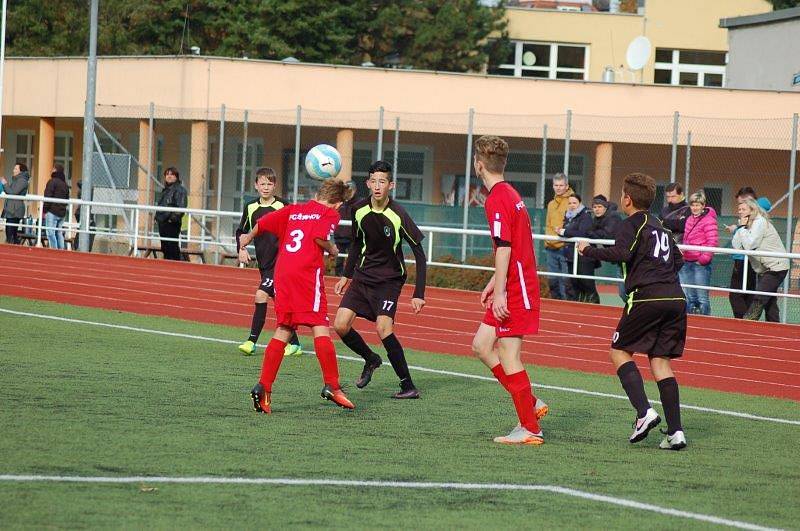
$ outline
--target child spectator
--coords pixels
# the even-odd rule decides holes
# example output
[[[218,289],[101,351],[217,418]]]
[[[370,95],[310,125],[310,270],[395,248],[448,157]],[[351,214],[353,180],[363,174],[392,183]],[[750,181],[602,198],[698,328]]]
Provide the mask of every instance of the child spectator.
[[[710,247],[717,247],[718,241],[717,214],[713,208],[706,206],[706,196],[702,190],[691,195],[689,201],[691,215],[686,219],[683,244]],[[713,252],[686,250],[683,254],[685,262],[680,275],[681,283],[700,286],[710,286],[711,264],[713,258]],[[710,315],[709,290],[698,288],[684,288],[687,299],[688,312],[706,315]]]

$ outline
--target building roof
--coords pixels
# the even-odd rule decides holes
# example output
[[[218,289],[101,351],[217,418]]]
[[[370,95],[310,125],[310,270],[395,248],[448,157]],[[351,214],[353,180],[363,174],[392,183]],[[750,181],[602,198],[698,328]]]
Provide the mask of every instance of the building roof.
[[[754,15],[728,18],[721,19],[719,26],[723,28],[733,29],[745,26],[768,24],[794,19],[800,19],[800,7],[784,9],[771,12]]]

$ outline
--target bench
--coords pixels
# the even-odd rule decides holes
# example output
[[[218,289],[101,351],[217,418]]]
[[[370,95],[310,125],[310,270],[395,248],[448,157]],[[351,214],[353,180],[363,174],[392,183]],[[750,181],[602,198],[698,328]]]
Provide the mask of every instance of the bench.
[[[143,252],[142,258],[146,258],[150,257],[159,258],[159,253],[162,253],[161,246],[145,245],[137,247],[136,251]],[[194,256],[198,257],[202,263],[205,263],[205,259],[204,252],[199,250],[194,250],[182,249],[180,250],[183,260],[190,261],[190,257]],[[134,249],[132,246],[129,252],[129,256],[134,256]]]

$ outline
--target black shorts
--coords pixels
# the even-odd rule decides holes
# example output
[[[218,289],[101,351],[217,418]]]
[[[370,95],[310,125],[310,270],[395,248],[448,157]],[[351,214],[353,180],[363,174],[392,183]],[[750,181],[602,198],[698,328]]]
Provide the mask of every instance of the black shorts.
[[[261,279],[259,285],[257,289],[266,292],[270,297],[274,299],[275,295],[274,286],[274,271],[264,269],[260,269]]]
[[[612,348],[629,352],[645,353],[650,357],[656,357],[677,358],[682,356],[685,344],[687,324],[686,300],[668,300],[666,301],[648,301],[634,302],[630,310],[626,307],[612,339]]]
[[[352,310],[358,316],[374,322],[380,314],[394,319],[400,294],[404,282],[391,281],[375,285],[368,285],[356,279],[352,281],[342,299],[340,306]]]

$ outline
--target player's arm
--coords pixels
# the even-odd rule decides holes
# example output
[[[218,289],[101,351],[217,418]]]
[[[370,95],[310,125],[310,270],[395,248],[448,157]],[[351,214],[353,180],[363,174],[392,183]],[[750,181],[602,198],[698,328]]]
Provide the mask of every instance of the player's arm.
[[[265,232],[269,232],[281,238],[284,230],[286,221],[290,212],[288,208],[282,208],[261,217],[249,232],[240,235],[239,240],[239,248],[244,249],[249,245],[258,234]]]
[[[247,214],[247,205],[245,205],[240,222],[236,230],[235,235],[239,257],[239,261],[243,263],[248,263],[250,258],[249,253],[246,249],[242,249],[240,238],[243,234],[247,232],[247,227],[249,223],[249,218]]]
[[[344,289],[344,284],[347,284],[347,279],[352,278],[359,258],[361,258],[361,250],[364,245],[364,235],[359,228],[356,219],[356,209],[354,208],[350,218],[350,229],[352,232],[350,239],[350,248],[347,252],[347,259],[344,264],[344,269],[342,279],[338,282],[343,284],[341,289]]]
[[[497,319],[502,321],[509,316],[507,301],[506,285],[511,253],[511,246],[508,244],[503,246],[498,245],[495,254],[494,296],[492,307],[494,315]]]
[[[603,248],[591,247],[585,242],[578,242],[577,245],[580,254],[586,257],[613,262],[626,262],[631,258],[636,236],[634,232],[633,224],[629,222],[622,222],[615,236],[615,245]]]
[[[325,239],[315,238],[314,242],[321,248],[334,258],[338,256],[338,249],[332,241]]]
[[[422,242],[424,235],[407,213],[403,210],[401,229],[401,234],[408,244],[415,258],[416,270],[416,277],[415,290],[413,294],[411,303],[415,313],[419,313],[425,304],[424,298],[426,281],[427,263],[426,255],[422,246]]]

